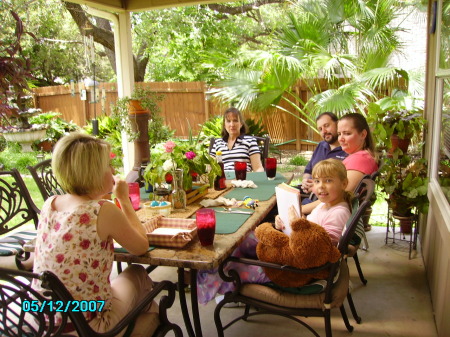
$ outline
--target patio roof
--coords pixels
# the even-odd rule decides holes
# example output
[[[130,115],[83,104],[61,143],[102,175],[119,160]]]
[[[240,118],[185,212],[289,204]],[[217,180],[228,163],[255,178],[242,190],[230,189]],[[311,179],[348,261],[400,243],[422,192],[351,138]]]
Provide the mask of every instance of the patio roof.
[[[81,4],[88,5],[88,6],[104,10],[111,11],[118,13],[123,12],[131,12],[173,7],[182,6],[186,6],[198,4],[206,4],[211,3],[228,2],[225,0],[71,0],[71,2]]]

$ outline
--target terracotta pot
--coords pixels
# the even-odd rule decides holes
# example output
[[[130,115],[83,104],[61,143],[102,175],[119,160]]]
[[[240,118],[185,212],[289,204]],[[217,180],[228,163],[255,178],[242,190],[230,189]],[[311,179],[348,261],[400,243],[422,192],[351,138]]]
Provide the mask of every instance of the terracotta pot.
[[[51,152],[53,148],[54,144],[53,142],[46,140],[47,141],[43,141],[37,144],[38,148],[42,151],[47,152]]]
[[[399,138],[400,137],[396,134],[394,134],[390,136],[392,146],[390,150],[389,149],[388,157],[392,157],[393,154],[396,149],[399,148],[405,154],[406,154],[411,140],[410,138],[405,139]]]
[[[394,218],[399,220],[400,226],[400,232],[404,234],[411,234],[412,230],[413,220],[414,222],[414,217],[412,216],[408,216],[404,217],[402,216],[398,216],[394,215]]]
[[[131,99],[129,102],[129,114],[136,114],[145,113],[149,113],[149,111],[144,109],[141,104],[141,101],[139,100],[135,100]]]

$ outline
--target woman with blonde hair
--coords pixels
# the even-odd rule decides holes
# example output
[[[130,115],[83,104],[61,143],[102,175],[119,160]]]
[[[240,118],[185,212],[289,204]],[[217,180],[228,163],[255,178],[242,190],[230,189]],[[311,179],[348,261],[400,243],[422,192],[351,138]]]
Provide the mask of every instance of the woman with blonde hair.
[[[99,304],[97,311],[84,313],[92,328],[101,333],[115,325],[151,290],[153,285],[144,268],[140,265],[131,265],[110,282],[110,276],[114,259],[114,240],[131,253],[138,255],[144,254],[148,249],[149,245],[145,230],[132,207],[128,193],[128,184],[113,175],[113,170],[110,164],[110,145],[102,140],[82,133],[72,133],[58,140],[52,156],[52,168],[57,180],[67,194],[52,196],[46,200],[41,211],[37,234],[35,251],[34,272],[51,271],[57,275],[76,301],[95,301]],[[151,336],[159,324],[157,304],[154,302],[146,312],[147,320],[137,320],[133,333]],[[120,204],[121,210],[115,204],[102,199],[102,196],[111,192],[115,194]],[[33,280],[32,288],[44,294],[45,290],[38,280]]]

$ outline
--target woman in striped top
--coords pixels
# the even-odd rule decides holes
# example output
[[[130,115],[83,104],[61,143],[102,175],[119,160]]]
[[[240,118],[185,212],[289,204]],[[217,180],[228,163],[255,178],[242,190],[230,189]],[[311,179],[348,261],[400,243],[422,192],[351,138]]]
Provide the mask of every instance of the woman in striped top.
[[[215,143],[211,150],[211,155],[214,157],[217,151],[222,151],[222,158],[225,170],[234,170],[234,161],[243,161],[247,162],[247,171],[263,172],[264,170],[261,160],[261,153],[259,147],[255,138],[246,134],[248,127],[245,122],[240,111],[235,108],[230,108],[225,111],[223,118],[222,131],[222,138],[215,139]]]

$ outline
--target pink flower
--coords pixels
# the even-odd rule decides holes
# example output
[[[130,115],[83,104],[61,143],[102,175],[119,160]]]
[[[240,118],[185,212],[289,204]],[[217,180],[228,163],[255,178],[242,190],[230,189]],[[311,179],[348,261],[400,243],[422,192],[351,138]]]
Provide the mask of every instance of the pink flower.
[[[72,239],[73,235],[71,233],[67,233],[63,235],[63,241],[70,241]]]
[[[43,233],[42,238],[44,243],[45,242],[46,242],[48,235],[47,233]]]
[[[190,160],[194,159],[196,156],[196,154],[192,151],[188,151],[190,152],[185,153],[186,158]]]
[[[87,278],[87,274],[85,273],[80,273],[79,275],[79,279],[83,282],[85,282]]]
[[[57,254],[56,257],[56,261],[57,263],[61,263],[63,262],[65,258],[64,254]]]
[[[110,159],[114,159],[116,156],[116,154],[112,152],[110,152],[110,156],[109,154]]]
[[[90,245],[90,240],[84,239],[86,240],[84,240],[80,243],[80,247],[82,247],[84,249],[88,249]]]
[[[86,213],[85,213],[81,215],[79,219],[80,224],[88,224],[90,220],[90,216]]]
[[[168,141],[163,145],[165,149],[165,152],[169,153],[173,152],[173,150],[176,145],[177,144],[172,141]]]
[[[56,231],[60,231],[59,230],[61,226],[62,225],[58,222],[57,222],[54,227],[55,232]]]

